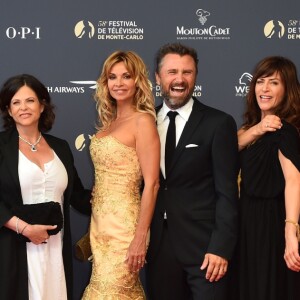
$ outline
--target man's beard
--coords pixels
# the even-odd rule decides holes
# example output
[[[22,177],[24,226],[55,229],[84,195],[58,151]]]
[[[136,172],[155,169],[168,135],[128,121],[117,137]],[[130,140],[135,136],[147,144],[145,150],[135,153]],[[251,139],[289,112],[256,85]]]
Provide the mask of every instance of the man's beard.
[[[179,108],[185,105],[189,100],[192,97],[193,91],[192,91],[184,97],[176,97],[176,99],[172,99],[170,96],[170,94],[167,90],[166,92],[161,86],[161,92],[162,96],[168,107],[174,110]]]

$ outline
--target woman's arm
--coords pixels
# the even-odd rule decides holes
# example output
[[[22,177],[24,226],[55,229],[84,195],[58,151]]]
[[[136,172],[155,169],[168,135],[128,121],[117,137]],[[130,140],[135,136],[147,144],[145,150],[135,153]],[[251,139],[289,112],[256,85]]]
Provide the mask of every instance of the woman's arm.
[[[129,247],[127,255],[129,269],[132,271],[137,271],[142,268],[145,262],[147,236],[151,221],[156,201],[156,198],[159,186],[159,175],[160,153],[160,144],[154,118],[147,114],[140,114],[137,118],[136,145],[136,149],[143,176],[144,184],[144,188],[142,193],[141,202],[140,213],[134,238]]]
[[[49,237],[47,230],[52,230],[56,228],[58,226],[54,225],[32,225],[26,222],[15,216],[14,216],[4,224],[4,226],[11,230],[16,232],[16,234],[20,234],[23,235],[29,239],[32,243],[37,244],[41,244],[46,242],[46,241]]]
[[[68,156],[68,160],[70,168],[70,172],[72,172],[73,184],[73,188],[71,194],[70,201],[70,205],[74,208],[81,213],[82,213],[89,216],[91,215],[91,205],[92,191],[84,188],[84,187],[79,176],[76,168],[75,165],[73,154],[67,141],[64,141],[66,146],[65,148],[67,153],[64,156],[64,158],[60,157],[62,161],[66,160]]]
[[[282,124],[280,118],[274,115],[267,115],[257,124],[253,126],[246,130],[246,129],[242,128],[238,130],[238,143],[239,151],[240,151],[259,138],[267,132],[272,132],[277,130],[281,128]]]
[[[300,271],[300,265],[299,246],[297,236],[297,225],[299,220],[300,212],[300,173],[290,160],[283,155],[281,151],[279,151],[279,158],[283,172],[285,180],[285,208],[286,212],[285,235],[286,245],[285,249],[284,258],[288,267],[289,268],[294,271]]]

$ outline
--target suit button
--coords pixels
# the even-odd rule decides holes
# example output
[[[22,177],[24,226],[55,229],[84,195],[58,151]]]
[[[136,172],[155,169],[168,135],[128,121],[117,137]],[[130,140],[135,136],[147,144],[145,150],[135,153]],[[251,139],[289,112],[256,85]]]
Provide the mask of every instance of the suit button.
[[[168,190],[167,186],[165,186],[164,190]]]

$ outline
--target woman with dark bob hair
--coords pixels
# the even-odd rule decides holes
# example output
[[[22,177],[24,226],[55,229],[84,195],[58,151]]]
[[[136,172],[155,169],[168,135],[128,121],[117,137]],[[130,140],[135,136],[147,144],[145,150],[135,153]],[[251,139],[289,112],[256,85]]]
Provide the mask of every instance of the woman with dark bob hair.
[[[285,57],[273,56],[264,59],[257,64],[249,89],[243,127],[238,131],[238,139],[241,163],[241,187],[240,204],[241,208],[240,221],[239,272],[240,290],[239,300],[279,300],[286,299],[293,300],[300,299],[299,286],[300,281],[299,230],[300,196],[300,87],[295,64]]]
[[[84,189],[75,169],[72,153],[66,141],[45,133],[51,129],[55,118],[48,89],[36,78],[26,73],[9,78],[3,85],[0,91],[0,107],[2,114],[5,131],[0,133],[0,263],[0,299],[7,300],[35,300],[72,299],[72,258],[69,208],[70,204],[83,213],[90,214],[90,204],[91,192]]]
[[[11,78],[5,83],[1,92],[1,97],[0,108],[2,113],[3,123],[3,127],[6,129],[11,128],[16,126],[15,122],[13,118],[10,114],[8,109],[7,109],[10,105],[11,100],[14,95],[21,87],[25,85],[32,89],[36,94],[40,103],[44,106],[43,112],[40,116],[38,124],[39,130],[45,132],[50,131],[52,127],[55,119],[54,107],[51,103],[50,96],[46,87],[38,80],[34,77],[27,74],[16,76]]]

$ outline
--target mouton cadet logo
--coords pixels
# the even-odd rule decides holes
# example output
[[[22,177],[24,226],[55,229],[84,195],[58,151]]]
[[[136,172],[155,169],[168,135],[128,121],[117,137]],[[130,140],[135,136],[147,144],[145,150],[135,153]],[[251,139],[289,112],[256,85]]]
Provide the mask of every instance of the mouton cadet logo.
[[[176,25],[176,31],[177,39],[180,40],[230,40],[230,27],[222,25],[222,26],[216,24],[211,22],[213,24],[208,24],[213,18],[211,13],[201,8],[196,10],[195,14],[198,19],[197,25],[193,27],[187,27],[184,25]],[[200,22],[200,28],[198,26]]]

